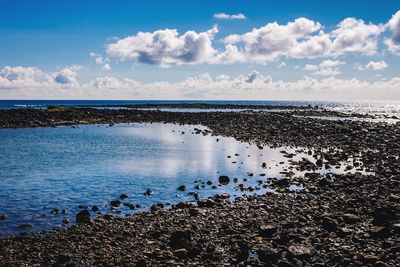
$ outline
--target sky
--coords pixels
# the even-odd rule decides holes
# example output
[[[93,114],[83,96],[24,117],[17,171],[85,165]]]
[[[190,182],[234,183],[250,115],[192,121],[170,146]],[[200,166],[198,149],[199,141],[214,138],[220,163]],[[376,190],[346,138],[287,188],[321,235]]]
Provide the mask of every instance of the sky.
[[[0,0],[0,99],[182,99],[263,100],[400,100],[400,0],[365,1],[300,1],[240,0],[164,1],[158,0],[136,1],[62,1],[44,1]]]

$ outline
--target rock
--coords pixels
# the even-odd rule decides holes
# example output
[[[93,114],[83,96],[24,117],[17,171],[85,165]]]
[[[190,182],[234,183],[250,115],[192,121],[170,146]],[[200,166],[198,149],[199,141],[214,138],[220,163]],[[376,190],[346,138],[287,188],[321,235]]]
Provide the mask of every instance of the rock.
[[[68,255],[60,254],[62,255],[58,255],[56,258],[56,263],[59,264],[64,264],[68,263],[72,260],[70,256]]]
[[[378,238],[384,238],[390,235],[390,231],[389,228],[382,226],[374,226],[370,228],[369,233],[371,237]]]
[[[273,236],[277,231],[277,226],[272,224],[268,224],[260,226],[259,231],[260,235],[263,237],[269,238]]]
[[[229,184],[230,180],[231,179],[227,176],[223,176],[225,175],[219,177],[219,183],[223,185],[225,185]]]
[[[0,216],[0,221],[3,221],[8,219],[8,215],[7,214],[3,214],[1,215]]]
[[[96,212],[100,210],[99,209],[98,207],[94,205],[92,208],[92,211]]]
[[[288,178],[285,177],[274,181],[274,185],[278,186],[279,187],[289,187],[290,183]]]
[[[151,211],[156,211],[160,210],[164,208],[164,205],[160,203],[156,203],[158,204],[153,204],[150,208]]]
[[[110,204],[112,207],[119,207],[121,204],[122,203],[118,200],[113,200],[115,201],[111,201]]]
[[[398,215],[395,207],[391,206],[387,205],[389,206],[379,207],[373,211],[372,215],[373,219],[372,224],[382,226],[387,225],[397,220],[398,219]]]
[[[185,185],[182,185],[178,187],[177,190],[182,191],[182,192],[186,190],[186,189]]]
[[[373,264],[379,260],[379,258],[378,257],[374,255],[362,254],[361,257],[363,262],[369,264]]]
[[[61,212],[62,211],[57,208],[55,208],[50,212],[53,214],[60,214]]]
[[[260,261],[264,262],[265,263],[274,263],[278,262],[280,255],[278,251],[268,246],[261,246],[263,247],[258,247],[256,250]]]
[[[120,200],[121,198],[122,200],[128,198],[128,195],[124,194],[121,194],[120,196]]]
[[[66,218],[61,221],[65,224],[67,224],[71,223],[71,220],[67,218]]]
[[[323,217],[322,220],[322,227],[328,231],[332,232],[337,230],[337,228],[338,224],[336,220],[329,217]]]
[[[81,211],[77,214],[76,215],[76,222],[79,223],[90,223],[91,221],[91,216],[88,210],[85,209]]]
[[[352,224],[356,223],[360,221],[360,218],[357,216],[353,214],[344,214],[342,217],[342,218],[346,224]]]
[[[180,230],[172,233],[169,239],[169,243],[172,248],[175,249],[187,248],[188,247],[191,245],[191,232],[188,230]]]
[[[317,165],[315,166],[322,168],[323,164],[323,160],[322,159],[318,159],[315,164]]]
[[[314,253],[314,249],[312,246],[304,244],[294,244],[290,246],[289,246],[288,250],[291,256],[295,258],[306,258],[311,257]]]
[[[148,188],[144,194],[145,196],[149,196],[153,194],[153,192],[149,189]]]
[[[187,257],[187,253],[188,253],[187,249],[183,248],[179,249],[178,249],[174,251],[174,253],[176,256],[177,257],[181,259],[183,259]]]

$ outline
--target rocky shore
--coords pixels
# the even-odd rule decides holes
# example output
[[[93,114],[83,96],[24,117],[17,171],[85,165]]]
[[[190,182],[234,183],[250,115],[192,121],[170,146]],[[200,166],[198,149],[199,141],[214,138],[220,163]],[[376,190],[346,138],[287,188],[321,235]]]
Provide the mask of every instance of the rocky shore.
[[[165,210],[162,204],[153,206],[150,211],[137,213],[121,218],[108,215],[94,219],[82,213],[78,219],[80,223],[68,229],[29,235],[12,236],[0,241],[0,266],[186,266],[190,265],[211,266],[399,266],[400,255],[400,125],[357,121],[332,121],[299,117],[301,109],[283,113],[267,112],[218,112],[196,113],[131,110],[110,110],[53,108],[45,110],[16,110],[0,112],[0,128],[44,127],[75,124],[157,122],[206,125],[214,135],[230,136],[242,141],[258,144],[259,148],[284,145],[307,148],[312,148],[319,161],[313,168],[319,168],[324,164],[334,165],[338,161],[356,156],[359,160],[349,167],[355,168],[361,164],[374,175],[363,175],[359,173],[328,176],[310,173],[301,178],[304,189],[295,193],[285,189],[290,185],[290,180],[276,184],[281,193],[242,197],[232,202],[224,195],[206,199],[200,199],[192,203],[183,202]],[[326,111],[311,109],[304,111],[327,115]]]

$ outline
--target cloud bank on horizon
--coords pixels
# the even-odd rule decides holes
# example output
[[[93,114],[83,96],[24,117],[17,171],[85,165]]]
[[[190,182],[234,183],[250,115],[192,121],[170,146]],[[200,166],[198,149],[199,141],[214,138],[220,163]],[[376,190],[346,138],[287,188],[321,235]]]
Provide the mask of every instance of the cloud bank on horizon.
[[[304,17],[300,17],[284,24],[269,22],[263,26],[241,33],[232,33],[219,37],[220,28],[216,25],[205,31],[199,32],[192,30],[181,33],[176,29],[162,29],[151,32],[141,32],[106,43],[104,51],[93,52],[88,55],[99,67],[101,75],[85,82],[79,81],[79,72],[88,67],[79,65],[68,66],[53,72],[44,71],[34,66],[3,66],[0,70],[0,98],[7,99],[26,98],[24,99],[46,98],[151,99],[342,99],[357,98],[361,94],[367,98],[374,99],[379,98],[400,99],[400,75],[388,78],[382,77],[381,72],[390,70],[391,66],[383,58],[388,56],[400,58],[400,10],[387,21],[377,24],[351,17],[341,20],[331,29],[322,23]],[[301,78],[294,80],[273,79],[272,75],[255,70],[236,75],[225,74],[212,76],[207,71],[200,75],[191,75],[180,81],[154,81],[145,83],[128,77],[117,77],[109,74],[115,66],[125,62],[135,67],[148,66],[155,68],[188,68],[198,66],[234,66],[240,64],[256,70],[260,66],[276,64],[276,69],[285,72],[289,67],[298,72],[305,72]],[[373,82],[357,78],[343,78],[341,68],[349,65],[354,71],[378,74]],[[215,13],[213,17],[217,20],[248,20],[244,14]],[[367,59],[367,63],[363,64],[353,61],[353,56],[360,56]],[[287,63],[294,60],[296,65]]]

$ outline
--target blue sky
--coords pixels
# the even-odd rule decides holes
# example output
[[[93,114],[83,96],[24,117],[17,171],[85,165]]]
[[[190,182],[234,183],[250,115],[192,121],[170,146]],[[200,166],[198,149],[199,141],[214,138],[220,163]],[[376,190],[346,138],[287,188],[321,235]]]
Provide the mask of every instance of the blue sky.
[[[400,30],[400,2],[395,0],[372,1],[268,1],[250,0],[150,1],[1,1],[0,18],[0,98],[156,98],[163,97],[199,99],[204,98],[256,98],[307,99],[341,98],[348,87],[353,98],[359,96],[363,85],[368,88],[366,98],[393,98],[393,92],[400,99],[400,92],[384,91],[393,85],[390,81],[400,76],[399,50],[400,46],[396,35]],[[332,46],[323,51],[306,53],[305,42],[319,36]],[[145,49],[140,44],[147,42],[138,38],[138,32],[148,32],[147,40],[161,35],[171,47],[162,51],[159,44],[148,43]],[[344,28],[354,32],[355,43],[346,47],[337,45]],[[235,56],[220,58],[227,49],[227,45],[239,49]],[[252,75],[257,75],[256,84],[236,85]],[[195,31],[195,35],[187,34],[191,39],[180,46],[175,42],[181,42],[187,32]],[[344,26],[338,26],[340,22],[352,17],[350,30]],[[335,92],[333,87],[325,91],[321,88],[339,85],[345,87]],[[269,35],[264,34],[274,30],[270,24],[275,22],[279,27]],[[172,35],[164,29],[176,29],[177,37]],[[286,34],[293,34],[280,42],[274,42]],[[228,19],[238,14],[244,19]],[[182,87],[194,87],[190,90],[183,92]],[[303,27],[300,34],[292,32]],[[233,87],[229,91],[221,86]],[[279,50],[280,46],[286,45],[285,49]],[[296,85],[304,90],[295,90]],[[355,87],[354,78],[359,82]],[[166,88],[163,93],[162,82]],[[280,81],[284,84],[273,84]]]

